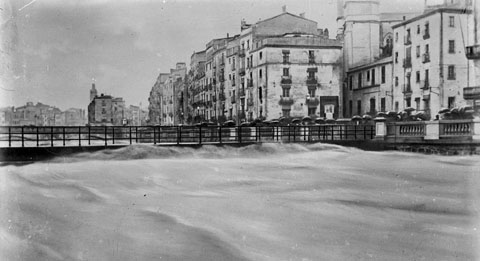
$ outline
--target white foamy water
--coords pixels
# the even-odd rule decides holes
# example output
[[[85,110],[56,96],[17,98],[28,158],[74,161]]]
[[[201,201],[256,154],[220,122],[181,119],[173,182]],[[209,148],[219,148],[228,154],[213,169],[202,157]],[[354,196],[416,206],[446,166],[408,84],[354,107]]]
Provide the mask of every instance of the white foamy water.
[[[239,148],[207,146],[199,149],[185,148],[169,148],[138,145],[112,151],[83,154],[25,165],[4,165],[0,170],[0,260],[476,260],[478,256],[478,202],[480,158],[476,156],[460,157],[432,156],[394,152],[370,152],[329,145],[264,144]]]

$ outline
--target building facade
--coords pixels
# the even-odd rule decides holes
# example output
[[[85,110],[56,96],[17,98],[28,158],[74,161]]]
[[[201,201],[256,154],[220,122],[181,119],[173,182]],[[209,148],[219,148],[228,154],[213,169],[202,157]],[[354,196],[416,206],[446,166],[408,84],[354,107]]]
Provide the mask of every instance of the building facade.
[[[118,97],[114,97],[110,95],[104,95],[103,93],[99,96],[92,96],[92,94],[96,94],[97,91],[93,83],[91,88],[90,93],[91,100],[88,106],[88,124],[92,126],[121,126],[127,124],[126,117],[127,111],[125,107],[125,102],[122,98]]]
[[[463,86],[468,86],[469,70],[469,63],[466,57],[465,49],[466,43],[467,21],[470,10],[447,5],[432,9],[426,9],[425,13],[393,26],[394,37],[393,60],[394,71],[393,75],[394,83],[394,105],[397,110],[412,108],[419,112],[423,112],[434,117],[441,108],[453,108],[468,104],[463,96]]]
[[[26,105],[18,107],[8,107],[0,110],[0,125],[5,126],[81,126],[85,124],[85,112],[83,109],[71,108],[65,111],[62,111],[58,108],[38,102],[36,105],[32,102],[27,102]]]

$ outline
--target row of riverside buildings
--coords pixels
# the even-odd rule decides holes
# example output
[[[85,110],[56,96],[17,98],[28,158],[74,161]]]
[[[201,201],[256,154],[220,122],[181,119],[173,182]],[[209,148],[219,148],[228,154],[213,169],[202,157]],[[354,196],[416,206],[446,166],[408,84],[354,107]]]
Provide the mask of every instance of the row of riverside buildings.
[[[190,124],[207,121],[220,123],[231,120],[237,123],[259,119],[273,120],[282,117],[321,117],[334,119],[366,114],[375,115],[379,112],[400,111],[410,107],[434,118],[441,108],[450,108],[468,105],[479,110],[480,90],[480,58],[478,6],[474,0],[446,0],[442,3],[433,5],[427,0],[423,12],[413,13],[379,13],[380,0],[338,0],[337,32],[335,39],[331,38],[327,29],[319,29],[317,22],[305,18],[303,14],[297,15],[286,12],[286,8],[277,16],[252,24],[242,21],[240,34],[212,40],[205,45],[205,49],[192,53],[189,70],[184,63],[178,63],[169,73],[160,73],[150,93],[149,102],[149,124],[169,125]]]
[[[85,125],[86,120],[85,117],[85,111],[82,109],[72,108],[62,111],[59,108],[40,103],[27,102],[26,105],[18,107],[5,107],[0,109],[0,126],[78,126]]]

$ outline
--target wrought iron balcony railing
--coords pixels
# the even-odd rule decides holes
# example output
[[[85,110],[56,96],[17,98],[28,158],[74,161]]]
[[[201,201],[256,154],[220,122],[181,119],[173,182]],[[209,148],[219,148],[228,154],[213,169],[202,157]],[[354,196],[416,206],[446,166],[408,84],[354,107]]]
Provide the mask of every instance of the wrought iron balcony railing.
[[[467,46],[466,49],[466,55],[467,59],[480,59],[480,45],[474,45],[472,46]]]

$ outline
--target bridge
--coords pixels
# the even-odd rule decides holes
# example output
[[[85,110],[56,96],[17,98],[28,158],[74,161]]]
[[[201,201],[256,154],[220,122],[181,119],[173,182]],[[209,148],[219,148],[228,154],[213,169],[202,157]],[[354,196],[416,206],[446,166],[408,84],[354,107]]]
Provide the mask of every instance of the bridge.
[[[264,142],[308,142],[354,140],[366,140],[375,138],[375,128],[374,124],[362,125],[332,125],[317,125],[305,126],[301,125],[281,126],[263,126],[247,127],[241,126],[233,127],[211,126],[81,126],[77,127],[65,126],[14,126],[0,127],[0,147],[39,147],[104,146],[118,146],[135,144],[174,145],[217,144],[234,144]]]
[[[476,120],[423,121],[407,122],[388,122],[380,119],[374,122],[361,124],[353,122],[345,122],[333,124],[265,126],[237,126],[233,127],[217,126],[67,126],[6,126],[0,127],[0,161],[21,160],[38,160],[55,155],[64,155],[77,152],[119,148],[135,144],[149,144],[159,146],[184,146],[221,145],[240,146],[258,143],[312,143],[317,142],[330,143],[370,150],[387,150],[391,149],[444,154],[480,154],[480,121]]]

